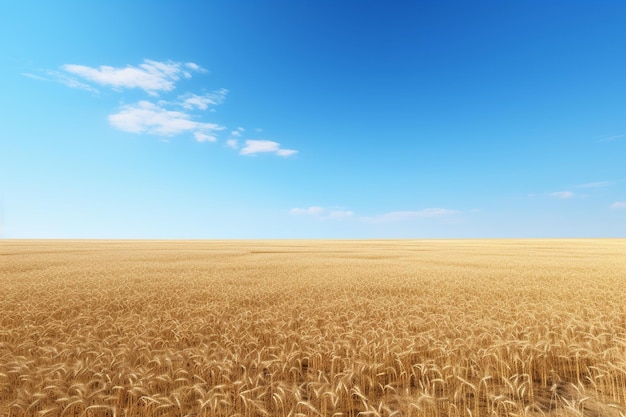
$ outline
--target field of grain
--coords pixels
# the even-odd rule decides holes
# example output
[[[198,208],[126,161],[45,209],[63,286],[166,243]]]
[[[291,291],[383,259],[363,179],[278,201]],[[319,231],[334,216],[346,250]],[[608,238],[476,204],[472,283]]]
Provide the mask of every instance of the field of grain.
[[[626,240],[276,241],[0,241],[0,416],[68,417],[73,416],[190,416],[566,416],[617,417],[626,415]]]

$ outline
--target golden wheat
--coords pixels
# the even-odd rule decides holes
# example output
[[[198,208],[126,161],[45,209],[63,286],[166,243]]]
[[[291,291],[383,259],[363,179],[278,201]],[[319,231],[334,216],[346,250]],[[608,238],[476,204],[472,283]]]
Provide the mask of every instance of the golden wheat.
[[[616,417],[626,415],[626,240],[453,240],[445,241],[208,241],[189,242],[61,241],[1,241],[0,250],[0,416],[74,417],[217,416],[435,416],[563,416]]]

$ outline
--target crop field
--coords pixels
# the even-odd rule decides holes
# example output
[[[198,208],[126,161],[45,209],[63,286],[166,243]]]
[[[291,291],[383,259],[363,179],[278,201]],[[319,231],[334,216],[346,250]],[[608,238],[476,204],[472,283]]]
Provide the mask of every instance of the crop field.
[[[619,417],[626,415],[626,239],[569,240],[212,241],[0,241],[0,416],[74,417],[233,416],[438,416],[553,416]]]

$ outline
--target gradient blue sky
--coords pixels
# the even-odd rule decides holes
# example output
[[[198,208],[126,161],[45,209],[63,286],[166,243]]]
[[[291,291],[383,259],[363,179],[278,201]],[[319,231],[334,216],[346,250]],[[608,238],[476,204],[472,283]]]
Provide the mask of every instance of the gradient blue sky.
[[[626,2],[620,1],[175,1],[23,1],[0,2],[0,219],[4,238],[432,238],[455,237],[626,237]]]

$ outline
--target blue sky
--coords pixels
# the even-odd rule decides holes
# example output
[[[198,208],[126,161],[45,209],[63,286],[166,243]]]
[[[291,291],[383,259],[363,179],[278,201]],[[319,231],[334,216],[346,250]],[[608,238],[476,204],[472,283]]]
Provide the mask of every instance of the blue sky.
[[[626,237],[626,2],[616,1],[270,1],[24,1],[0,2],[0,115],[0,221],[4,238],[404,238],[495,237]]]

